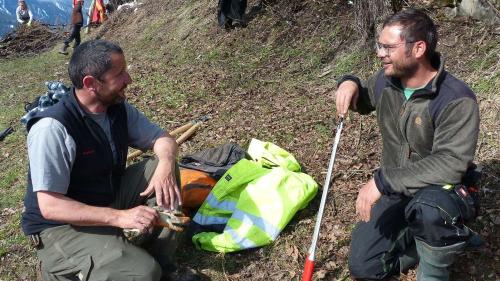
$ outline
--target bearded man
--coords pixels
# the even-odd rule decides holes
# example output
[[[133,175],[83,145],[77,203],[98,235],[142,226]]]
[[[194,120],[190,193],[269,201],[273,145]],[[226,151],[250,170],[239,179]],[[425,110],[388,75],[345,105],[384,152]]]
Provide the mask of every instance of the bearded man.
[[[479,112],[475,95],[466,84],[444,70],[444,58],[435,51],[437,43],[437,29],[431,18],[421,11],[409,9],[386,18],[376,44],[376,53],[384,68],[364,82],[352,75],[346,75],[339,80],[336,95],[336,107],[338,116],[344,116],[349,108],[362,114],[376,110],[382,141],[381,167],[375,171],[373,178],[360,188],[356,202],[356,212],[360,220],[352,234],[349,261],[349,267],[352,277],[359,280],[383,280],[406,270],[418,262],[417,280],[449,280],[449,274],[447,269],[454,261],[456,254],[462,252],[478,236],[464,224],[474,216],[474,208],[467,190],[461,183],[468,181],[468,173],[474,169],[473,161],[479,132]]]
[[[23,230],[36,247],[44,280],[159,280],[162,275],[167,277],[174,267],[172,257],[176,247],[176,236],[168,230],[155,227],[160,215],[151,205],[163,206],[166,210],[176,208],[181,202],[176,173],[176,161],[177,145],[174,139],[157,125],[151,122],[139,111],[126,101],[125,89],[132,81],[127,69],[124,53],[118,45],[104,40],[90,40],[77,47],[72,54],[68,70],[73,87],[69,95],[30,120],[27,125],[28,133],[27,141],[29,161],[28,184],[22,221]],[[126,167],[127,150],[129,146],[144,150],[152,148],[157,157]],[[142,248],[132,244],[123,235],[122,229],[137,229],[141,232],[153,236]],[[150,204],[146,205],[147,198]]]

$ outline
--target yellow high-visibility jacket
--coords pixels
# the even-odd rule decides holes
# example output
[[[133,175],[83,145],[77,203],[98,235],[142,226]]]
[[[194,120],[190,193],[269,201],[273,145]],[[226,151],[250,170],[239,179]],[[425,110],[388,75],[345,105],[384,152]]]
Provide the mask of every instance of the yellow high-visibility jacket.
[[[297,161],[290,153],[271,143],[252,139],[248,151],[253,160],[243,159],[230,168],[217,183],[193,219],[195,223],[204,226],[226,224],[223,233],[209,232],[201,232],[192,237],[193,243],[200,249],[217,252],[232,252],[266,245],[273,242],[299,209],[303,209],[317,193],[318,186],[311,176],[300,172],[301,168]]]

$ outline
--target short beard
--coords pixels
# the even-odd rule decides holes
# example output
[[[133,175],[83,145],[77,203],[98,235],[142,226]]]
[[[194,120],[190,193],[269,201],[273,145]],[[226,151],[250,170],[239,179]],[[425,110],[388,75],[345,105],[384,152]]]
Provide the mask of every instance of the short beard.
[[[111,106],[124,102],[126,99],[122,97],[117,95],[112,98],[114,99],[109,99],[109,97],[105,98],[99,94],[97,94],[97,96],[101,103],[107,106]]]
[[[389,76],[401,79],[402,78],[407,78],[411,77],[416,73],[418,68],[418,64],[415,60],[410,62],[408,60],[400,64],[395,65],[393,61],[393,73]]]

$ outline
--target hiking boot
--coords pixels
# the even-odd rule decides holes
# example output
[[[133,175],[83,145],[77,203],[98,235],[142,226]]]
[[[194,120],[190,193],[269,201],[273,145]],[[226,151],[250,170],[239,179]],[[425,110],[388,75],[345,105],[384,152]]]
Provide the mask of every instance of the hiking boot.
[[[61,54],[67,55],[68,54],[67,47],[68,49],[68,45],[64,44],[61,48],[59,52]]]

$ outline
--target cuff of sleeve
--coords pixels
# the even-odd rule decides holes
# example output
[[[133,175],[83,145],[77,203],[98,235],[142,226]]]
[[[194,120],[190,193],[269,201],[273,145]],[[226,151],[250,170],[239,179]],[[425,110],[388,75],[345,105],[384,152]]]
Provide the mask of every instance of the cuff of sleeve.
[[[341,84],[346,81],[352,81],[356,83],[358,87],[358,89],[360,89],[362,88],[361,84],[361,80],[357,77],[353,75],[343,75],[337,82],[337,87]]]
[[[391,187],[389,183],[385,180],[381,169],[377,169],[374,174],[374,180],[377,188],[381,194],[386,195],[396,194],[396,193]]]

